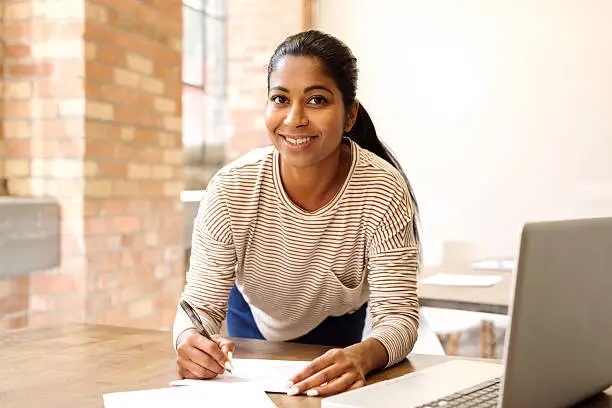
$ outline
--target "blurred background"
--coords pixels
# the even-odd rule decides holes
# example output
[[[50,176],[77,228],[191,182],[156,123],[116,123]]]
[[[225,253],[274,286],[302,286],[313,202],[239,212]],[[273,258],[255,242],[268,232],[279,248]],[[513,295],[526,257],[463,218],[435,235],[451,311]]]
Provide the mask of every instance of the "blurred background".
[[[525,221],[611,215],[612,192],[612,3],[605,0],[433,1],[398,0],[104,0],[2,0],[0,12],[0,331],[76,321],[170,330],[187,268],[192,224],[202,192],[211,176],[225,163],[254,148],[268,144],[263,118],[266,99],[266,67],[275,46],[290,34],[314,27],[337,35],[354,50],[360,69],[359,98],[372,116],[380,136],[396,153],[415,189],[421,208],[425,269],[447,270],[481,261],[512,262],[517,254],[520,229]],[[432,312],[432,327],[449,354],[480,355],[481,316]],[[503,342],[503,321],[496,335]],[[461,332],[465,343],[456,343]]]

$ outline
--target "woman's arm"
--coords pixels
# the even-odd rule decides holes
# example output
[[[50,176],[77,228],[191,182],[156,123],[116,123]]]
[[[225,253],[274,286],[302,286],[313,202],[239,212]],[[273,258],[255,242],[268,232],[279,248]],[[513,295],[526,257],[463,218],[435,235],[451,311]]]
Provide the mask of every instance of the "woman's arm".
[[[181,297],[193,306],[200,316],[205,327],[209,333],[218,333],[227,310],[227,300],[235,279],[235,268],[237,261],[229,219],[221,180],[216,176],[209,184],[204,197],[200,204],[199,210],[194,225],[189,273],[187,273],[185,289]],[[174,324],[174,344],[176,348],[178,338],[185,330],[193,328],[193,324],[183,310],[179,306]]]
[[[405,193],[393,201],[373,236],[369,249],[368,268],[368,281],[370,289],[370,309],[372,320],[372,329],[368,337],[379,341],[386,349],[388,356],[386,363],[375,368],[388,367],[404,359],[412,349],[416,341],[419,318],[419,307],[417,291],[417,278],[419,267],[419,246],[413,233],[412,210],[408,201],[408,197]]]

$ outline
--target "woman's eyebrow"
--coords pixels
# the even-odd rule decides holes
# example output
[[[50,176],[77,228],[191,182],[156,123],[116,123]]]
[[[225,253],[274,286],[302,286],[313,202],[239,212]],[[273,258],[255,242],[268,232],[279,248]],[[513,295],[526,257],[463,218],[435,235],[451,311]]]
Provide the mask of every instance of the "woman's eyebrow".
[[[269,89],[272,90],[277,90],[287,93],[289,93],[288,89],[285,88],[281,86],[275,86]]]
[[[323,90],[329,92],[330,94],[333,93],[330,89],[322,85],[312,85],[305,88],[304,87],[303,93],[307,93],[314,90]],[[289,93],[288,89],[284,87],[279,85],[280,86],[275,86],[270,88],[271,92],[273,90],[281,91],[282,92]]]
[[[333,93],[330,89],[322,85],[313,85],[305,88],[304,89],[304,93],[307,93],[314,90],[323,90],[329,92],[330,94]]]

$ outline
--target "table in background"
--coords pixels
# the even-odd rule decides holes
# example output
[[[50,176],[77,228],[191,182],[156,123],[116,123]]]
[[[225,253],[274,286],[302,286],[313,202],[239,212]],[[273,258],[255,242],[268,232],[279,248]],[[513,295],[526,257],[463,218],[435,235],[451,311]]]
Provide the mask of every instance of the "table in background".
[[[172,334],[169,332],[84,324],[71,324],[62,326],[24,329],[0,334],[0,406],[4,408],[55,407],[103,407],[103,393],[167,387],[169,382],[177,378],[175,354],[171,344]],[[258,340],[236,339],[236,357],[299,360],[310,360],[326,351],[328,347],[290,343],[277,343]],[[369,384],[401,375],[452,359],[444,356],[411,355],[409,359],[389,369],[376,373],[368,378]],[[289,396],[282,394],[268,394],[278,407],[297,408],[320,408],[320,399],[315,397]],[[608,390],[608,394],[603,394],[580,406],[612,408],[612,390]]]
[[[424,273],[421,279],[436,273],[465,274],[471,274],[493,276],[501,276],[501,281],[494,285],[489,287],[468,287],[452,286],[420,285],[418,291],[420,305],[431,307],[498,314],[504,315],[508,314],[508,310],[512,289],[512,281],[513,273],[509,271],[475,270],[469,270],[460,272],[432,269],[428,269]]]

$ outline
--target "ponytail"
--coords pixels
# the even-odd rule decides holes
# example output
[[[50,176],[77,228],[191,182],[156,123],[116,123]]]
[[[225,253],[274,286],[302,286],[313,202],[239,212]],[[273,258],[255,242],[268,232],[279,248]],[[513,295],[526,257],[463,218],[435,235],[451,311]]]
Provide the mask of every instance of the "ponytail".
[[[419,254],[421,254],[421,244],[419,228],[419,215],[418,206],[414,192],[408,179],[400,164],[391,151],[378,137],[373,123],[369,115],[360,102],[355,123],[350,131],[345,134],[361,147],[375,154],[385,160],[399,171],[407,185],[410,201],[413,208],[413,234],[419,250]]]

